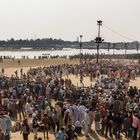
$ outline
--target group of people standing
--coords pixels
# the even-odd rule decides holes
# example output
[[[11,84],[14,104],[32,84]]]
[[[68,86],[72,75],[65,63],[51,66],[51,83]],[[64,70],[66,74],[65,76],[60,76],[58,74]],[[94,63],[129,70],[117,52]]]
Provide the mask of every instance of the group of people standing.
[[[106,61],[96,64],[93,62],[86,62],[82,64],[69,65],[67,64],[62,65],[31,69],[25,74],[18,78],[18,75],[9,77],[2,75],[0,77],[0,137],[4,137],[4,140],[10,140],[10,131],[15,131],[20,130],[24,140],[28,140],[29,133],[34,132],[34,140],[41,139],[38,134],[38,132],[43,132],[44,139],[48,138],[50,133],[54,134],[56,140],[71,140],[78,139],[78,135],[84,132],[86,139],[90,138],[95,124],[95,131],[100,135],[108,138],[108,133],[111,138],[120,139],[122,132],[128,138],[132,138],[136,140],[140,131],[140,122],[139,118],[140,114],[139,108],[140,90],[135,87],[129,87],[129,83],[131,79],[135,79],[136,76],[140,74],[140,65],[136,64],[124,64]],[[78,87],[73,85],[73,81],[68,76],[72,74],[72,75],[80,76],[81,83],[84,76],[89,76],[91,80],[95,83],[88,87]],[[12,127],[12,121],[16,122]],[[18,122],[18,120],[23,121],[23,123]],[[67,78],[63,79],[65,75]]]

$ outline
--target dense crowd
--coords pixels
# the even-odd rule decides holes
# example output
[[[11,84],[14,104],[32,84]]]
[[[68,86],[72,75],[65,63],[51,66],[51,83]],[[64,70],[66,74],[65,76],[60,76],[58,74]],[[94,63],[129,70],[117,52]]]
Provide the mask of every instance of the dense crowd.
[[[54,133],[56,140],[71,140],[78,139],[78,137],[83,132],[87,140],[93,132],[93,123],[95,126],[95,131],[101,136],[114,138],[119,140],[122,132],[128,138],[136,140],[140,133],[140,113],[139,108],[140,90],[135,87],[129,87],[130,80],[133,79],[140,74],[140,65],[136,64],[124,64],[117,62],[102,61],[101,63],[97,64],[93,62],[87,62],[80,64],[70,65],[66,64],[62,65],[31,69],[25,74],[21,73],[21,77],[13,75],[10,77],[5,76],[4,73],[0,77],[0,140],[10,140],[10,132],[20,131],[23,136],[23,140],[28,140],[28,136],[32,131],[34,134],[34,140],[40,139],[42,138],[38,138],[38,132],[43,132],[45,139],[49,137],[48,133]],[[80,82],[83,83],[83,77],[87,75],[94,84],[88,87],[78,87],[72,84],[74,82],[69,79],[70,75],[80,76]],[[11,124],[13,120],[15,124]]]
[[[112,54],[109,52],[107,53],[109,54],[101,53],[100,51],[100,55],[99,58],[102,59],[117,59],[115,60],[120,59],[120,60],[124,59],[135,60],[140,59],[140,54],[139,53],[135,54],[124,54],[126,55],[122,54],[114,54],[116,53]],[[90,60],[98,58],[97,57],[97,55],[96,54],[92,54],[84,53],[86,54],[81,54],[69,56],[69,57],[71,60],[76,59],[84,59],[85,60],[90,59]]]

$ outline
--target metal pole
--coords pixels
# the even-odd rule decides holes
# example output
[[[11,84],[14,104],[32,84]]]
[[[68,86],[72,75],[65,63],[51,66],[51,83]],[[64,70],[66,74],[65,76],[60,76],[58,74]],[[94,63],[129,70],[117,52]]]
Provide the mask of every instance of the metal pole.
[[[82,39],[83,35],[80,35],[80,44],[79,42],[80,50],[80,64],[82,61]]]
[[[127,54],[127,50],[126,52],[127,48],[127,43],[125,43],[125,55]]]
[[[115,43],[113,45],[113,55],[114,55]]]
[[[99,43],[97,43],[97,64],[99,60]]]
[[[108,53],[109,55],[110,45],[110,41],[108,44]]]
[[[138,42],[136,47],[138,48],[136,48],[137,52],[138,55],[139,48],[139,44]]]
[[[102,25],[102,21],[100,20],[98,21],[97,22],[98,28],[98,32],[97,45],[97,58],[96,59],[98,60],[96,60],[98,64],[99,60],[99,44],[103,41],[99,40],[101,39],[100,36],[100,26]]]

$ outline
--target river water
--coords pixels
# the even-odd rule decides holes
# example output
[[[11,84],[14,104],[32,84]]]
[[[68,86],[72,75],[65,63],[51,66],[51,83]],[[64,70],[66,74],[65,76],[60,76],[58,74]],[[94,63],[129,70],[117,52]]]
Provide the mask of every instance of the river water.
[[[37,57],[46,55],[51,56],[64,56],[64,55],[68,57],[68,56],[77,55],[80,53],[80,50],[78,49],[65,48],[61,50],[46,50],[42,51],[44,50],[39,51],[33,50],[28,50],[12,51],[0,51],[0,56],[9,56],[13,58],[13,57],[18,58],[23,58],[23,56],[30,58],[34,58],[35,55]],[[84,54],[96,54],[97,50],[96,52],[96,49],[82,49],[81,53],[82,52]],[[113,50],[110,50],[109,53],[107,49],[100,49],[99,52],[101,54],[113,54]],[[114,50],[114,54],[125,54],[125,50]],[[135,50],[127,50],[126,53],[129,54],[133,54],[138,52]]]

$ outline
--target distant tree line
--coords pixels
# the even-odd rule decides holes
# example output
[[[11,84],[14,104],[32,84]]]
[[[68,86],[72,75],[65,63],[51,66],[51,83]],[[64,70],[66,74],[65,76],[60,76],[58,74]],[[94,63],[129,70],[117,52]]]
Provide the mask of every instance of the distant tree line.
[[[0,43],[0,47],[3,48],[14,48],[16,49],[25,48],[23,47],[28,48],[56,48],[71,47],[76,46],[77,42],[75,41],[76,42],[69,41],[65,41],[61,39],[54,39],[50,38],[40,39],[33,40],[33,39],[28,40],[30,39],[22,40],[23,39],[16,40],[12,38],[9,40],[1,40]]]
[[[77,41],[65,41],[61,39],[46,38],[40,39],[34,39],[36,40],[30,39],[23,40],[23,39],[16,40],[13,38],[12,38],[8,40],[0,40],[0,48],[8,49],[9,48],[17,49],[24,48],[44,49],[57,48],[61,49],[62,48],[75,48],[79,49],[79,42]],[[121,42],[117,43],[103,42],[100,46],[101,49],[139,49],[139,42],[135,41],[136,42]],[[92,41],[84,42],[82,44],[82,48],[95,49],[96,49],[96,44],[94,40],[90,40]]]

